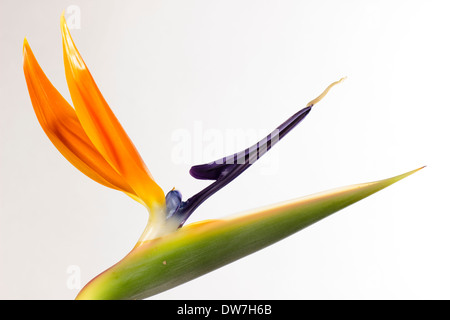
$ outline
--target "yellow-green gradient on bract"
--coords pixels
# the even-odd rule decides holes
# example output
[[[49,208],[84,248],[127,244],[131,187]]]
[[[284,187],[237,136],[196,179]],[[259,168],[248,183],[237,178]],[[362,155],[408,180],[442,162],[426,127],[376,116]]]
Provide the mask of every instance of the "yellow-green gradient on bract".
[[[140,299],[148,297],[184,283],[261,249],[294,233],[400,180],[423,168],[420,168],[394,177],[374,182],[358,184],[328,191],[275,205],[227,219],[213,220],[186,226],[168,235],[150,241],[133,250],[122,260],[95,278],[84,287],[76,299]]]

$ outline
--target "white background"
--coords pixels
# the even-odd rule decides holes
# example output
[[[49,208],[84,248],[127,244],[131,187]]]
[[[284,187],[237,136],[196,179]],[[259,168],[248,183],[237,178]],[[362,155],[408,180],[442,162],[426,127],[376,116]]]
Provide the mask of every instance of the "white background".
[[[277,163],[276,171],[265,175],[259,162],[197,209],[191,221],[220,217],[344,185],[382,179],[426,165],[424,170],[274,245],[195,280],[151,298],[164,299],[448,299],[450,282],[448,181],[449,175],[449,85],[450,29],[448,1],[166,1],[0,1],[0,299],[73,299],[78,291],[67,286],[71,265],[80,269],[81,286],[129,252],[146,224],[147,211],[124,195],[92,182],[67,162],[45,136],[33,112],[22,70],[22,45],[25,35],[52,84],[70,101],[64,74],[58,16],[71,4],[80,7],[80,28],[71,33],[100,89],[139,150],[159,185],[167,192],[175,185],[187,198],[209,183],[192,179],[187,172],[194,161],[174,162],[174,131],[194,132],[196,122],[206,132],[246,129],[269,132],[321,92],[330,83],[345,75],[349,78],[330,93],[299,126],[264,157]]]

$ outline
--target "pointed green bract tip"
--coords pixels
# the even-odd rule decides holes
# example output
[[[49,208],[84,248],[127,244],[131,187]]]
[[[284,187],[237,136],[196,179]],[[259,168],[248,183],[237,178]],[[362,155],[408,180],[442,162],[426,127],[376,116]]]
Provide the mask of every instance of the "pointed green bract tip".
[[[268,246],[384,188],[424,168],[424,167],[390,178],[374,182],[358,184],[328,191],[275,205],[224,220],[214,220],[188,225],[168,235],[150,241],[133,250],[121,261],[95,278],[82,289],[76,299],[142,299],[164,291],[191,280]]]

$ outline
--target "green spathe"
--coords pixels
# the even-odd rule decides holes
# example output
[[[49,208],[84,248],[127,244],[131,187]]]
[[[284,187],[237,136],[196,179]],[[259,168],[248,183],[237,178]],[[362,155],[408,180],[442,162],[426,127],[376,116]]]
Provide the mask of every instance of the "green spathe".
[[[89,282],[78,295],[76,299],[142,299],[164,291],[191,280],[259,250],[296,232],[414,173],[422,168],[394,177],[374,182],[354,185],[320,193],[275,205],[224,220],[214,220],[188,225],[168,235],[150,241],[133,250],[122,260]]]

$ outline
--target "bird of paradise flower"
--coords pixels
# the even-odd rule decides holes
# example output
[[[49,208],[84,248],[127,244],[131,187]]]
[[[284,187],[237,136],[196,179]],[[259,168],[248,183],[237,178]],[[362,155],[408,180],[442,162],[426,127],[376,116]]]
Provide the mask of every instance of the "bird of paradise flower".
[[[147,225],[135,246],[123,259],[90,281],[77,295],[76,299],[142,299],[184,283],[263,248],[292,234],[412,174],[421,168],[390,178],[374,182],[358,184],[304,197],[259,209],[229,218],[210,220],[184,225],[187,219],[198,206],[248,168],[308,115],[314,105],[322,99],[332,87],[343,80],[336,81],[326,88],[324,92],[279,126],[264,139],[241,152],[207,164],[191,167],[190,174],[195,178],[215,181],[206,188],[183,202],[179,190],[171,190],[165,195],[153,178],[132,142],[104,99],[75,45],[67,27],[63,12],[61,19],[65,73],[74,108],[66,101],[48,79],[39,65],[26,39],[23,48],[23,68],[32,104],[40,125],[51,141],[66,159],[88,177],[105,186],[121,191],[144,206],[150,212]]]

